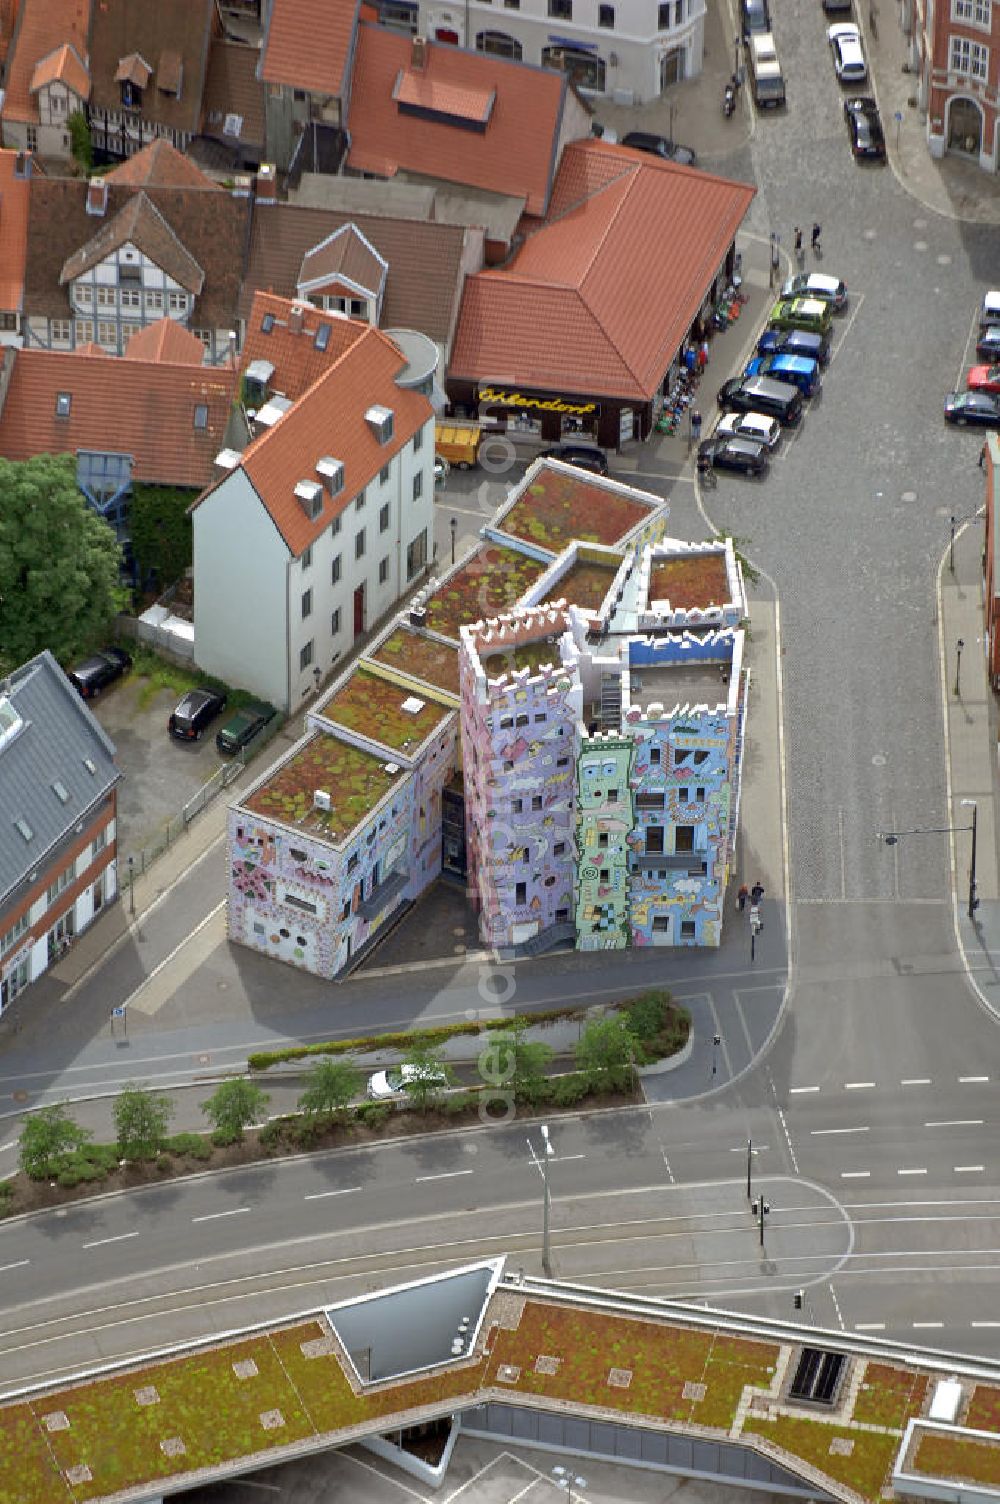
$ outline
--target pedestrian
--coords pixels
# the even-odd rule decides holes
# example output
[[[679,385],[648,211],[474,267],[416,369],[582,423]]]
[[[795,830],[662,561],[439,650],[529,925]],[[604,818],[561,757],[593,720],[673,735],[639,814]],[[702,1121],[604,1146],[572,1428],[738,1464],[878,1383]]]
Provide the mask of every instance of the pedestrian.
[[[744,882],[739,888],[737,897],[739,910],[742,912],[745,910],[746,904],[749,897],[749,889]]]
[[[764,895],[764,888],[759,879],[755,881],[750,894],[751,902],[754,906],[759,905]]]
[[[797,257],[801,256],[803,249],[803,233],[800,227],[796,226],[794,232],[794,249]]]
[[[819,253],[821,249],[820,243],[821,231],[821,227],[818,222],[813,224],[811,236],[811,247],[814,253]]]
[[[709,355],[709,348],[707,338],[703,338],[698,353],[698,364],[699,372],[703,372],[708,363]]]
[[[697,362],[695,351],[689,347],[684,351],[683,362],[686,370],[689,374],[693,372]]]
[[[698,408],[692,408],[690,412],[691,432],[693,441],[696,443],[700,440],[702,428],[702,417]]]

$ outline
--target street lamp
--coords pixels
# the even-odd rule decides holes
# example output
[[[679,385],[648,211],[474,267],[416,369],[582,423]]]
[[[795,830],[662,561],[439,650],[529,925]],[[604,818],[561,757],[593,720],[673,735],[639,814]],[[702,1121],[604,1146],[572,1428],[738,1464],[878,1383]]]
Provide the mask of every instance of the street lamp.
[[[129,886],[129,909],[130,917],[134,917],[135,913],[134,896],[134,856],[130,854],[128,858]]]
[[[752,1141],[749,1137],[747,1140],[747,1195],[748,1201],[752,1201],[752,1191],[751,1184],[753,1148]]]
[[[458,519],[454,515],[450,519],[451,561],[453,567],[455,563],[456,545],[456,540],[458,525]]]
[[[973,812],[971,826],[953,826],[917,828],[899,831],[879,832],[878,837],[886,846],[895,846],[901,837],[937,834],[946,834],[951,835],[969,832],[972,838],[971,847],[969,885],[968,910],[969,918],[974,919],[975,913],[979,905],[976,870],[977,852],[977,823],[978,809],[976,800],[966,798],[960,801],[963,806],[971,806]]]
[[[764,1237],[765,1217],[769,1215],[771,1208],[764,1200],[762,1195],[760,1198],[752,1203],[752,1207],[753,1215],[759,1218],[759,1236],[760,1246],[764,1248]]]
[[[551,1469],[552,1478],[557,1487],[564,1491],[567,1496],[568,1504],[573,1504],[573,1489],[584,1489],[587,1485],[587,1479],[570,1473],[566,1468],[557,1465]]]
[[[965,645],[963,640],[960,636],[957,641],[956,660],[956,673],[954,691],[956,697],[960,697],[960,672],[962,651]]]
[[[717,1033],[713,1036],[712,1074],[714,1078],[717,1074],[717,1056],[718,1048],[721,1043],[721,1035]]]
[[[543,1182],[543,1228],[542,1261],[543,1272],[548,1278],[552,1278],[550,1251],[550,1197],[548,1171],[548,1161],[555,1153],[550,1141],[548,1125],[542,1124],[540,1130],[544,1146],[544,1152],[541,1163]]]

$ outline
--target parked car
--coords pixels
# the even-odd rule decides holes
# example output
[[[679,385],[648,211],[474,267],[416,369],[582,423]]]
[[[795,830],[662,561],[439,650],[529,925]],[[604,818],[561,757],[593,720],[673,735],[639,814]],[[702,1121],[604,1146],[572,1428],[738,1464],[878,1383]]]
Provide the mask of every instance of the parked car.
[[[435,487],[441,487],[445,485],[450,474],[450,465],[448,460],[436,452],[434,460],[434,481]]]
[[[276,715],[275,708],[265,703],[249,702],[235,712],[216,734],[216,745],[219,752],[225,755],[232,755],[245,748]]]
[[[99,651],[67,671],[69,679],[84,699],[96,698],[102,690],[122,676],[132,667],[132,660],[129,654],[115,645]]]
[[[980,310],[980,322],[983,326],[1000,324],[1000,290],[988,290],[984,296]]]
[[[723,383],[717,394],[718,406],[725,411],[758,412],[777,419],[783,426],[795,425],[800,421],[802,413],[802,397],[798,390],[785,383],[774,381],[764,377],[736,377]]]
[[[814,272],[797,274],[783,284],[780,295],[783,299],[796,298],[807,298],[829,303],[835,312],[841,313],[846,310],[848,299],[846,284],[836,277]]]
[[[713,436],[718,437],[749,439],[762,444],[769,450],[773,450],[781,439],[781,425],[776,419],[763,413],[750,411],[729,413],[725,414],[720,418]]]
[[[784,354],[803,355],[815,359],[822,366],[826,366],[829,362],[831,350],[829,337],[823,335],[796,329],[782,330],[776,328],[768,327],[758,341],[757,350],[761,354]]]
[[[771,18],[769,9],[768,0],[741,0],[740,10],[741,14],[741,30],[744,41],[752,35],[766,33],[771,30]]]
[[[996,363],[1000,358],[1000,324],[981,326],[976,347],[976,352],[978,359],[987,363]]]
[[[677,164],[693,166],[696,161],[696,155],[693,149],[656,134],[639,131],[627,133],[622,139],[621,144],[626,147],[639,150]]]
[[[855,96],[845,100],[843,106],[852,152],[856,160],[869,160],[886,161],[886,149],[884,135],[876,101],[871,96]]]
[[[171,734],[180,740],[198,740],[209,723],[226,707],[226,694],[206,689],[195,689],[187,692],[178,703],[169,718],[168,727]]]
[[[567,443],[545,449],[539,454],[538,458],[556,460],[601,475],[608,475],[608,462],[604,451],[594,445]]]
[[[1000,393],[1000,364],[991,365],[977,365],[972,367],[967,377],[967,389],[971,392],[979,391],[991,393]]]
[[[829,333],[832,326],[832,308],[829,302],[817,299],[796,297],[782,300],[775,304],[769,316],[769,323],[779,329],[800,329],[825,335]]]
[[[763,376],[795,386],[805,397],[813,397],[820,387],[820,375],[818,363],[809,357],[784,354],[769,356],[756,356],[750,360],[743,373],[748,377]]]
[[[708,460],[714,468],[733,470],[747,475],[764,476],[768,467],[768,454],[766,446],[757,440],[716,435],[699,444],[698,456],[700,461]]]
[[[867,70],[858,27],[852,23],[838,23],[828,28],[827,35],[833,54],[835,72],[840,83],[853,85],[864,83],[867,79]]]
[[[1000,396],[986,391],[951,392],[946,396],[944,404],[944,415],[946,422],[959,426],[971,425],[1000,430]]]
[[[410,1084],[417,1081],[423,1081],[438,1089],[447,1086],[447,1077],[444,1071],[434,1066],[424,1066],[404,1063],[400,1066],[376,1072],[370,1077],[367,1088],[367,1096],[372,1099],[383,1099],[404,1093]]]
[[[823,12],[829,15],[842,13],[853,17],[853,0],[821,0]]]

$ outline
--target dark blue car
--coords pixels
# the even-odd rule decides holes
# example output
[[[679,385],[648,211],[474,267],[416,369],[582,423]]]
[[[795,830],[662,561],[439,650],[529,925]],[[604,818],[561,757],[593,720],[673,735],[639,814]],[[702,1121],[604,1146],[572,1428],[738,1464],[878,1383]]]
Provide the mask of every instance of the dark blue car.
[[[825,366],[830,358],[830,342],[828,336],[797,330],[783,330],[769,327],[760,338],[757,347],[758,353],[762,355],[785,354],[802,356],[816,360],[821,366]]]

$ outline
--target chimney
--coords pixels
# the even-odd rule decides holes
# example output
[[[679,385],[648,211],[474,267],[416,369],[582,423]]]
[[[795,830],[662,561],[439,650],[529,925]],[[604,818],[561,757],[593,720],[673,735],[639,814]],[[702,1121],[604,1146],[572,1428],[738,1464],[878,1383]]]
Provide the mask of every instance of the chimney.
[[[425,37],[419,36],[413,36],[411,50],[411,70],[417,72],[422,72],[426,69],[427,57],[427,43]]]
[[[302,305],[294,302],[289,313],[288,324],[289,333],[296,335],[301,334],[303,327],[304,310]]]
[[[274,164],[262,163],[257,173],[255,183],[255,197],[257,202],[263,204],[276,203],[277,199],[276,178],[276,170]]]
[[[107,182],[102,178],[90,178],[87,189],[86,206],[87,214],[96,217],[102,217],[106,214],[108,193]]]

